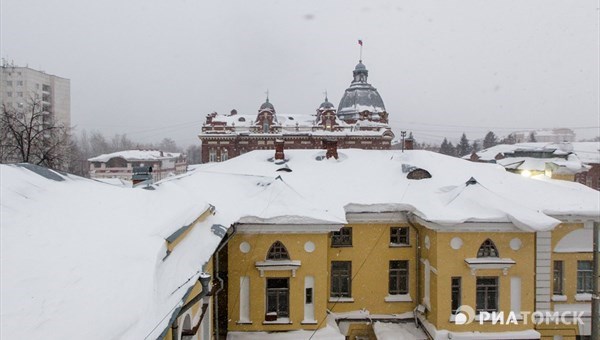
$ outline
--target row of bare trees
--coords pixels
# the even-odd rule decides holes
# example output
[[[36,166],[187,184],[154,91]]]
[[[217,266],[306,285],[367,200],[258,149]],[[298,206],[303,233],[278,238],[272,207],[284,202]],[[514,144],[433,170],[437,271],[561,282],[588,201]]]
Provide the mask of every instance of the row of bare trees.
[[[160,143],[141,143],[133,141],[124,134],[116,134],[111,138],[107,138],[98,131],[87,132],[83,130],[76,136],[74,129],[64,126],[54,120],[52,114],[46,111],[39,100],[31,99],[25,107],[17,109],[3,105],[1,109],[0,124],[0,163],[16,163],[25,162],[72,173],[83,176],[87,176],[89,168],[87,159],[103,154],[132,149],[160,150],[168,152],[184,152],[171,138],[164,138]],[[200,163],[200,145],[191,145],[187,150],[190,164]]]

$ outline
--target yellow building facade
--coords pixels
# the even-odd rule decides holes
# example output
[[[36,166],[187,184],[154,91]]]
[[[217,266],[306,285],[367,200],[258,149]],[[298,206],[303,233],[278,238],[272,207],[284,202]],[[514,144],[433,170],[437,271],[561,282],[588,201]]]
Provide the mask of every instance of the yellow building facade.
[[[398,217],[392,218],[371,214],[359,217],[348,214],[348,225],[322,227],[317,233],[314,226],[286,226],[279,230],[269,225],[267,233],[258,226],[238,225],[228,244],[227,329],[235,332],[310,330],[322,328],[328,315],[334,315],[343,334],[352,338],[375,339],[373,321],[400,323],[412,321],[417,314],[423,331],[430,338],[439,337],[438,331],[456,335],[480,332],[484,335],[508,331],[515,339],[536,338],[536,330],[545,338],[561,335],[567,340],[581,333],[577,327],[535,325],[528,314],[536,310],[536,262],[537,236],[535,232],[525,232],[509,223],[472,223],[451,227],[442,227],[418,219]],[[565,304],[577,303],[577,261],[591,260],[591,253],[557,253],[552,255],[552,261],[559,260],[564,262]],[[582,223],[563,223],[551,233],[553,250],[563,236],[584,227]],[[471,306],[475,312],[474,318],[465,324],[456,323],[457,306]],[[482,311],[504,312],[504,322],[480,321]],[[516,316],[515,320],[506,319],[511,312]]]

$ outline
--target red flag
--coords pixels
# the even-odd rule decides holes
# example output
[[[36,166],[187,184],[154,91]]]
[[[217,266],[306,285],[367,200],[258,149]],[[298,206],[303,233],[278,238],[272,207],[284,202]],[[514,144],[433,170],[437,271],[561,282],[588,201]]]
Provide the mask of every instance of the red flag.
[[[363,44],[362,40],[359,39],[358,42],[359,45],[362,46],[363,46]]]

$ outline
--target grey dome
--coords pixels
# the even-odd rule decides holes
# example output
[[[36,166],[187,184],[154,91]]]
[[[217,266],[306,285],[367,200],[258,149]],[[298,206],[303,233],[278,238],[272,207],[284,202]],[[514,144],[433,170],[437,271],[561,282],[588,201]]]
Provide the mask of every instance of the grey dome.
[[[366,66],[362,63],[362,61],[361,59],[357,65],[356,64],[355,70],[366,70]]]
[[[320,110],[331,109],[335,108],[334,104],[333,104],[327,100],[329,99],[326,97],[324,102],[320,104],[319,109]]]
[[[271,111],[275,112],[274,106],[270,103],[268,97],[265,102],[260,106],[259,111],[267,110],[271,110]]]
[[[351,84],[346,90],[340,101],[337,113],[338,117],[343,120],[350,119],[357,119],[360,112],[367,111],[378,114],[386,111],[383,101],[376,88],[367,82],[368,71],[362,61],[356,66],[353,72],[354,78]]]

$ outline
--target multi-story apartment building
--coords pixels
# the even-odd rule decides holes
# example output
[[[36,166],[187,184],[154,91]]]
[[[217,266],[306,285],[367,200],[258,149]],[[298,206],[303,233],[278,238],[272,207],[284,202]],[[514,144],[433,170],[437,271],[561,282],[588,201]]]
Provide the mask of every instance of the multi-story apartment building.
[[[67,127],[71,127],[70,92],[70,80],[27,67],[16,66],[3,61],[0,67],[0,105],[5,105],[7,109],[22,110],[34,102],[38,103],[43,111],[48,112],[51,116],[53,121],[58,124]]]

